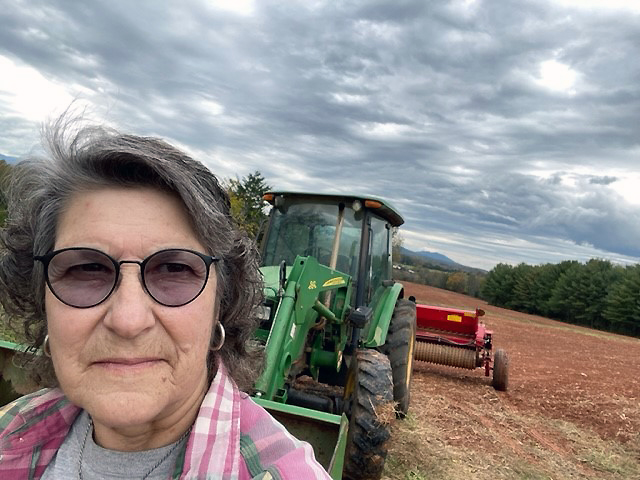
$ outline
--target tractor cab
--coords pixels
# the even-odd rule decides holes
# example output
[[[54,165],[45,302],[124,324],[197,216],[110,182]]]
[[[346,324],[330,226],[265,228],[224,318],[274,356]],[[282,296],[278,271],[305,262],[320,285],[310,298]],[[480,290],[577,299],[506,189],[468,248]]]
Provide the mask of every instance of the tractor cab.
[[[273,207],[266,227],[260,239],[263,267],[280,267],[283,263],[287,266],[292,266],[297,256],[312,256],[321,264],[350,276],[354,284],[356,305],[370,305],[384,282],[390,280],[392,268],[391,249],[392,227],[400,226],[404,221],[395,208],[380,198],[369,196],[326,195],[294,192],[268,192],[264,197]]]

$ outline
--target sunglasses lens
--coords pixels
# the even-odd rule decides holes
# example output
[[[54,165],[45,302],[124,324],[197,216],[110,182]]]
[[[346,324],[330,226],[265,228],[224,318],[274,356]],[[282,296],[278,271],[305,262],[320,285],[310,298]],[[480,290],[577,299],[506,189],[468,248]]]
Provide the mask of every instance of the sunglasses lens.
[[[116,269],[110,258],[101,252],[89,249],[75,249],[63,251],[55,255],[51,260],[48,267],[48,277],[51,290],[60,300],[69,305],[77,307],[89,307],[97,304],[104,300],[113,289],[116,278]]]
[[[194,253],[182,250],[167,250],[156,253],[147,259],[143,274],[145,285],[150,295],[161,304],[168,306],[181,306],[194,300],[201,292],[206,284],[208,273],[208,266],[201,257]]]

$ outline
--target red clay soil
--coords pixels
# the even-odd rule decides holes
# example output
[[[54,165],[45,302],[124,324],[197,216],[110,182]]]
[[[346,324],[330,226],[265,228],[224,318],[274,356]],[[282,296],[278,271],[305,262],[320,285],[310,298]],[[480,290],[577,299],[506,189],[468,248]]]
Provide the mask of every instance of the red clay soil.
[[[570,325],[540,317],[491,306],[478,299],[423,285],[402,282],[405,287],[405,296],[414,295],[419,303],[474,310],[477,306],[487,313],[481,320],[494,332],[494,348],[505,349],[509,357],[509,387],[507,392],[495,392],[482,369],[466,370],[418,362],[415,366],[410,411],[418,413],[423,409],[435,407],[433,402],[442,401],[445,409],[439,421],[450,422],[444,441],[450,445],[467,443],[470,423],[477,430],[489,432],[497,441],[484,442],[480,450],[510,450],[513,454],[525,457],[531,453],[523,447],[523,437],[540,448],[562,454],[572,449],[571,435],[560,434],[549,427],[556,420],[558,424],[575,425],[581,431],[593,432],[594,437],[624,445],[635,452],[640,438],[640,340]],[[588,464],[580,471],[590,478],[600,478],[596,475],[590,476]],[[525,423],[517,424],[513,419],[523,418]]]

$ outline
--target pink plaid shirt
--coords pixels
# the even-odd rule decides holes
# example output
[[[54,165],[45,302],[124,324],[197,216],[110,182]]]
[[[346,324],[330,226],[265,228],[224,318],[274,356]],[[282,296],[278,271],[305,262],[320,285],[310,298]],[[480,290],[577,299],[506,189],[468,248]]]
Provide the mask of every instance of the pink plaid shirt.
[[[283,479],[298,480],[331,479],[315,459],[311,446],[294,438],[261,407],[255,404],[247,394],[240,392],[221,363],[218,371],[204,399],[184,451],[180,455],[172,478],[188,480],[218,480]],[[67,435],[81,409],[69,402],[59,389],[46,389],[18,399],[0,410],[0,478],[16,480],[40,478]]]

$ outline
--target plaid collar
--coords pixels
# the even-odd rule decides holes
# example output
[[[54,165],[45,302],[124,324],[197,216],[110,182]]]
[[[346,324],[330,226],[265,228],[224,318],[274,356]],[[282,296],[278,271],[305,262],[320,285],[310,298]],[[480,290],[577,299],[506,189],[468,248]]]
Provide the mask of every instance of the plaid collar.
[[[220,479],[231,480],[238,479],[241,456],[240,449],[240,421],[241,399],[239,390],[229,375],[223,363],[219,361],[217,373],[203,401],[187,444],[183,471],[180,478],[185,479],[207,478],[210,472],[221,472]]]

